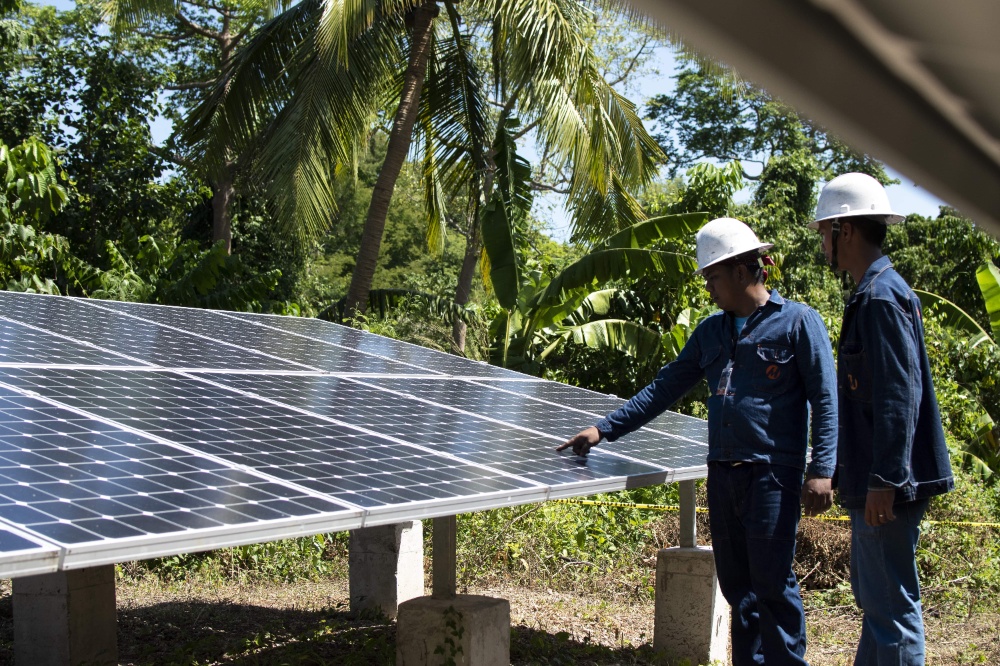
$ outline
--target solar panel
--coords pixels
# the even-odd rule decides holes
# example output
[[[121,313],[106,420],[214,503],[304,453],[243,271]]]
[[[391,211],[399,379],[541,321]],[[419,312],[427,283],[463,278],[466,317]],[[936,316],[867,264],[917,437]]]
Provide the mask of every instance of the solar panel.
[[[705,476],[705,427],[702,421],[669,413],[615,444],[603,444],[586,459],[554,453],[554,447],[623,402],[619,399],[547,381],[322,321],[0,292],[0,555],[0,576],[19,575],[438,516]]]
[[[88,300],[0,291],[0,303],[6,318],[94,346],[121,358],[119,365],[129,362],[136,364],[148,363],[173,368],[249,369],[264,370],[308,370],[312,368],[260,352],[216,341],[208,336],[154,323],[88,304]]]
[[[277,328],[257,325],[250,320],[232,317],[216,311],[105,301],[90,301],[92,305],[105,309],[124,313],[161,325],[199,333],[209,338],[262,354],[274,355],[300,365],[301,369],[318,370],[338,373],[383,374],[441,374],[428,368],[396,361],[379,355],[360,353],[346,353],[347,347],[330,345],[321,340],[293,334]]]
[[[108,366],[145,364],[100,348],[47,332],[31,326],[0,317],[0,365],[101,365]]]
[[[195,531],[212,531],[220,536],[244,534],[251,539],[263,522],[295,522],[306,516],[322,517],[328,524],[353,526],[360,523],[360,510],[306,490],[299,490],[204,455],[151,438],[35,397],[22,395],[8,386],[0,386],[0,519],[61,548],[73,547],[73,559],[91,564],[99,561],[87,555],[101,552],[113,541],[115,550],[136,554],[175,551],[202,538]]]
[[[251,322],[260,326],[284,331],[365,354],[380,356],[421,368],[432,368],[443,374],[456,377],[460,376],[517,379],[526,379],[525,375],[504,368],[381,336],[374,335],[344,326],[316,319],[227,312],[225,316]]]

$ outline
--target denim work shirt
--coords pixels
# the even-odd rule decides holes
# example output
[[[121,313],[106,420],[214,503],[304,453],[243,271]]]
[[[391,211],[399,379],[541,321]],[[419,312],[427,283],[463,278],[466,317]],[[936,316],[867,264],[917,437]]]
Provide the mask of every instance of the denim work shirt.
[[[773,290],[768,301],[751,314],[737,339],[732,313],[717,312],[700,323],[676,359],[659,371],[656,379],[620,408],[595,425],[610,442],[640,427],[672,405],[705,377],[711,394],[708,400],[709,461],[739,461],[762,462],[805,470],[809,433],[809,413],[807,402],[812,408],[812,458],[807,471],[812,476],[830,478],[835,470],[837,408],[833,357],[828,333],[817,311],[800,303],[785,300]],[[730,360],[733,364],[728,389],[719,383]]]
[[[905,502],[945,493],[955,487],[925,347],[919,299],[894,269],[888,257],[881,257],[868,268],[845,308],[838,357],[838,384],[840,409],[837,483],[842,507],[856,509],[864,508],[868,489],[896,488],[895,502]]]

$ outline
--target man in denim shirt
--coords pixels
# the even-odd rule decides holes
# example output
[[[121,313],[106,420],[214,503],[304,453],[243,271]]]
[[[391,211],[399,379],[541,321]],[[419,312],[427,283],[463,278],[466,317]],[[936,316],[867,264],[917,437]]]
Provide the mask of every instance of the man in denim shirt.
[[[840,421],[837,482],[840,502],[850,513],[852,534],[851,581],[855,599],[863,611],[862,632],[854,664],[861,666],[876,665],[910,666],[924,664],[924,638],[918,574],[915,561],[920,522],[928,506],[929,498],[953,489],[953,478],[925,349],[919,300],[881,251],[888,224],[901,222],[903,217],[891,211],[884,188],[870,176],[854,173],[837,177],[824,187],[818,203],[816,219],[810,226],[819,230],[827,259],[835,270],[848,271],[857,286],[846,303],[839,346],[838,375]]]
[[[703,320],[675,360],[660,370],[655,380],[619,409],[557,448],[584,455],[604,437],[611,441],[638,428],[667,409],[705,377],[709,385],[708,503],[714,557],[721,591],[731,606],[732,661],[737,666],[803,664],[806,645],[805,620],[798,586],[792,567],[801,500],[808,514],[820,514],[832,505],[831,478],[835,469],[836,405],[833,359],[828,333],[819,315],[807,306],[787,300],[765,286],[766,273],[761,253],[772,245],[760,243],[745,223],[723,217],[708,223],[697,236],[698,265],[709,293],[721,311]],[[812,407],[812,459],[806,466],[810,422],[808,406]]]

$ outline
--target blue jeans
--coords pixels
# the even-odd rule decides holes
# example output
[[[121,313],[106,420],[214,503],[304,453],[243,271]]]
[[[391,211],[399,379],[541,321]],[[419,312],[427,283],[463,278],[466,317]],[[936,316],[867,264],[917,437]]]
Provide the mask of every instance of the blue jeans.
[[[895,505],[892,509],[897,519],[879,527],[870,527],[865,524],[864,509],[850,509],[852,541],[851,558],[851,584],[855,599],[863,613],[862,631],[854,664],[858,666],[918,666],[924,664],[924,637],[918,573],[915,558],[920,523],[930,501],[925,499]]]
[[[792,567],[799,514],[803,471],[791,467],[761,463],[743,463],[736,466],[723,462],[710,462],[707,491],[714,557],[721,591],[732,608],[731,620],[732,662],[733,666],[803,664],[806,647],[805,619],[798,585]]]

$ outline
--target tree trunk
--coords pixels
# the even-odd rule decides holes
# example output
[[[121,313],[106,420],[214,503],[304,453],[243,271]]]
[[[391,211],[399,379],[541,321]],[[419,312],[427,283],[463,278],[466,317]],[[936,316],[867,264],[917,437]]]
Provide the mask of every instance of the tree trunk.
[[[212,239],[214,244],[220,240],[225,241],[226,253],[231,254],[232,235],[231,220],[231,204],[235,194],[234,181],[234,167],[233,163],[227,163],[220,172],[219,177],[213,185],[212,212],[213,216],[213,230]]]
[[[363,232],[357,260],[345,304],[345,317],[365,312],[376,267],[389,205],[399,173],[410,148],[413,128],[417,114],[420,94],[426,73],[433,19],[438,14],[438,8],[432,0],[414,9],[411,52],[399,106],[396,113],[387,148],[386,157],[374,187]]]
[[[461,306],[467,305],[470,297],[475,270],[480,255],[481,243],[478,219],[473,219],[470,224],[470,230],[467,236],[467,244],[463,262],[456,286],[455,303]],[[453,341],[458,351],[464,355],[465,350],[467,326],[463,320],[457,317],[453,321]]]
[[[231,254],[232,246],[232,205],[235,194],[235,182],[236,164],[229,156],[232,152],[227,149],[227,157],[216,176],[213,186],[212,211],[212,236],[213,244],[224,240],[227,255]],[[218,44],[220,56],[219,72],[220,76],[226,76],[237,44],[236,40],[231,33],[231,18],[224,14],[221,32],[212,37]]]

